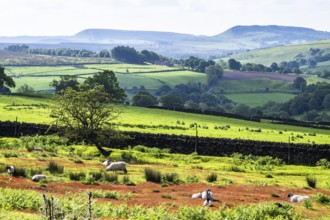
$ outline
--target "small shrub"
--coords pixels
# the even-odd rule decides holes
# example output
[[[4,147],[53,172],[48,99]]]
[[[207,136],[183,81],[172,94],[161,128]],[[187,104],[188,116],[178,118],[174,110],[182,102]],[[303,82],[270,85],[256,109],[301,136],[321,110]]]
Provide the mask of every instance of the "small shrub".
[[[199,182],[199,178],[196,176],[195,175],[193,176],[188,175],[186,178],[186,182],[189,183]]]
[[[157,193],[159,193],[161,191],[157,189],[156,190],[152,190],[152,192]]]
[[[94,198],[105,198],[118,200],[120,197],[120,196],[117,192],[111,191],[103,191],[99,190],[101,191],[96,190],[98,191],[93,191],[92,194]]]
[[[213,172],[212,173],[208,175],[206,179],[208,183],[209,181],[210,183],[213,182],[217,181],[217,173]]]
[[[17,159],[18,155],[18,154],[14,152],[4,152],[3,154],[5,158],[16,157]]]
[[[86,177],[86,173],[82,172],[77,172],[73,173],[75,172],[70,172],[69,175],[69,179],[73,181],[80,181],[85,179]]]
[[[118,181],[118,175],[114,173],[105,173],[104,176],[104,180],[108,182],[115,183],[119,182]]]
[[[306,177],[306,181],[309,187],[313,188],[317,188],[316,187],[317,180],[316,177]]]
[[[64,166],[60,165],[53,161],[50,161],[48,165],[48,169],[50,173],[54,174],[58,173],[56,174],[62,174],[64,171]]]
[[[319,193],[315,195],[314,198],[315,201],[322,204],[326,204],[330,205],[330,196],[325,195],[321,193]]]
[[[98,172],[89,172],[89,175],[92,175],[94,177],[95,181],[97,181],[101,179],[102,177],[102,173]]]
[[[122,183],[125,184],[129,183],[130,181],[129,176],[128,175],[124,175],[122,179]]]
[[[161,173],[157,170],[155,170],[151,168],[145,168],[144,170],[146,181],[154,182],[157,183],[161,183]]]
[[[242,168],[238,166],[231,166],[230,168],[229,166],[229,171],[236,172],[244,172],[246,171]]]
[[[275,198],[281,197],[277,194],[273,193],[270,195]]]
[[[41,168],[35,169],[31,168],[30,171],[30,176],[33,176],[37,174],[42,174],[42,169]]]
[[[323,158],[324,159],[320,159],[317,163],[316,165],[318,166],[322,166],[327,169],[330,169],[330,163],[327,159]]]
[[[171,199],[176,199],[171,196],[172,195],[165,194],[160,196],[162,197],[160,198]]]
[[[312,202],[312,201],[308,199],[309,200],[304,200],[303,202],[303,206],[307,209],[312,210],[313,209]]]
[[[264,176],[267,178],[273,178],[273,175],[270,173],[268,173]]]
[[[84,184],[93,185],[96,183],[95,177],[89,173],[86,175],[85,181],[83,181]]]
[[[167,182],[174,183],[178,183],[179,181],[179,174],[175,173],[166,173],[164,176],[164,180]]]
[[[19,167],[15,167],[14,173],[13,176],[18,177],[27,177],[27,175],[26,168]]]

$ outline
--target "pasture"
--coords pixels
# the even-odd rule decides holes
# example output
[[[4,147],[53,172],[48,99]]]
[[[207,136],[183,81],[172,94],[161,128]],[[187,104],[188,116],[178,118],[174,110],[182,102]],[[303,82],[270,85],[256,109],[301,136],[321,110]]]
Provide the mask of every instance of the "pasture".
[[[196,131],[194,125],[198,123],[198,132],[199,136],[209,137],[232,138],[238,138],[252,140],[258,140],[282,142],[288,142],[288,139],[294,143],[308,143],[325,144],[330,143],[330,131],[326,130],[294,126],[273,124],[269,121],[255,122],[223,117],[187,113],[156,109],[152,109],[129,106],[115,106],[121,113],[118,119],[114,122],[119,130],[169,134],[180,134],[194,136]],[[0,121],[8,120],[15,121],[18,116],[18,121],[22,122],[43,123],[48,124],[55,120],[50,117],[50,107],[56,105],[53,99],[45,98],[31,98],[12,96],[8,96],[0,95]]]
[[[227,94],[226,97],[227,97],[235,102],[247,105],[251,107],[255,107],[260,106],[270,101],[281,103],[285,102],[295,97],[296,96],[292,94],[278,93],[243,93],[239,94]]]
[[[95,218],[110,219],[115,218],[128,219],[159,219],[160,216],[175,219],[233,219],[245,216],[244,219],[267,218],[268,214],[273,219],[280,219],[288,215],[297,219],[304,217],[311,219],[326,219],[330,217],[327,211],[330,206],[319,197],[326,198],[330,196],[330,170],[322,166],[315,167],[286,165],[269,157],[244,157],[238,154],[227,157],[200,156],[195,154],[187,155],[173,154],[165,150],[140,146],[133,146],[124,150],[113,149],[110,159],[114,161],[127,161],[128,176],[119,171],[115,174],[105,171],[105,167],[101,163],[106,159],[100,155],[95,147],[82,144],[73,146],[57,136],[37,136],[35,137],[7,138],[0,138],[0,199],[1,217],[20,216],[27,212],[31,218],[40,219],[43,205],[42,194],[55,197],[57,208],[63,210],[67,216],[85,216],[88,211],[87,192],[92,192],[92,200],[93,214]],[[210,208],[203,208],[201,199],[190,199],[191,194],[203,191],[207,188],[211,189],[215,196],[221,202],[214,202]],[[299,203],[291,204],[286,196],[290,192],[298,194],[308,195],[312,198],[311,204]],[[146,181],[145,168],[151,169],[163,177],[158,181]],[[9,177],[5,169],[6,164],[12,164],[20,171],[21,177]],[[36,173],[44,173],[48,178],[38,183],[32,182],[31,176]],[[306,180],[307,175],[317,178],[316,188],[310,187]],[[64,169],[60,172],[52,171],[49,166],[51,162]],[[31,150],[31,146],[44,148],[43,152]],[[286,208],[280,208],[274,203],[279,203]],[[264,211],[255,213],[256,209]]]

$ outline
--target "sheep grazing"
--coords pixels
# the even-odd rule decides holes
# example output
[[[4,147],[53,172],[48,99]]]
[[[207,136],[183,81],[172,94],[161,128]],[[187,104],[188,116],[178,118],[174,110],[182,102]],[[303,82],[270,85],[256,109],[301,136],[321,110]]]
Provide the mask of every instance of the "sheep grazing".
[[[195,194],[194,194],[190,197],[194,199],[197,198],[202,198],[202,193],[197,193]]]
[[[118,162],[112,162],[106,167],[106,171],[114,171],[112,172],[119,171],[124,171],[125,175],[126,173],[127,175],[126,162],[120,161]]]
[[[9,174],[9,175],[13,176],[15,172],[15,170],[14,166],[10,165],[12,166],[7,166],[7,171]]]
[[[201,193],[197,193],[192,195],[191,198],[195,199],[196,198],[201,198],[206,201],[204,201],[204,206],[211,206],[213,202],[213,201],[217,201],[221,202],[219,200],[215,200],[214,197],[214,196],[210,189],[208,189],[206,190]]]
[[[110,160],[107,160],[103,162],[102,165],[107,166],[108,166],[112,163],[111,162]]]
[[[202,192],[202,199],[206,200],[204,202],[204,206],[208,206],[212,205],[214,198],[214,196],[210,189],[208,189]]]
[[[42,179],[46,179],[46,176],[43,174],[37,174],[33,176],[32,179],[34,182],[38,182]]]
[[[291,193],[286,196],[291,199],[289,200],[292,202],[303,202],[304,200],[308,200],[311,198],[308,196],[295,195]]]

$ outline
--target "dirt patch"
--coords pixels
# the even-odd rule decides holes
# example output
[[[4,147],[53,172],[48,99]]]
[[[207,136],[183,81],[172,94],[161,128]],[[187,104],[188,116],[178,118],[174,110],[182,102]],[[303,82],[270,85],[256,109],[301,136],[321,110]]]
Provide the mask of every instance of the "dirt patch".
[[[220,202],[214,202],[214,209],[220,206],[233,207],[242,204],[260,203],[268,201],[283,202],[288,202],[287,194],[290,193],[305,195],[311,195],[319,192],[330,196],[330,192],[319,189],[291,189],[286,187],[276,186],[237,185],[235,184],[231,184],[220,188],[216,186],[208,186],[202,183],[182,184],[165,187],[162,187],[158,184],[148,182],[134,186],[119,185],[113,184],[107,184],[101,183],[97,185],[87,185],[79,182],[57,183],[48,183],[46,187],[40,185],[31,181],[30,179],[10,177],[0,177],[0,187],[6,187],[16,189],[23,189],[34,190],[43,193],[52,193],[60,195],[63,195],[68,192],[81,192],[93,190],[104,190],[115,191],[122,194],[130,193],[132,197],[128,200],[102,199],[98,199],[99,202],[110,202],[115,204],[142,205],[148,207],[162,205],[168,206],[174,210],[181,206],[203,206],[203,200],[199,199],[191,199],[191,194],[201,192],[208,188],[214,193],[216,199],[220,199]],[[276,194],[280,197],[272,197],[271,194]]]

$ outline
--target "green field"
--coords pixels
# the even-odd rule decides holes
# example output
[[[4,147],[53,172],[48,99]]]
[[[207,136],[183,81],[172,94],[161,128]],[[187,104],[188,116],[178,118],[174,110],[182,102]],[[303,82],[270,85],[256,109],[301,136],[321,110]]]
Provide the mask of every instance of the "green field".
[[[212,116],[154,109],[142,108],[130,106],[118,106],[117,108],[122,112],[116,123],[120,130],[145,132],[171,134],[195,135],[195,129],[190,127],[191,124],[197,123],[200,127],[198,132],[200,136],[210,137],[233,138],[237,138],[278,142],[287,142],[289,137],[301,137],[295,138],[294,142],[299,143],[312,143],[323,144],[330,143],[330,130],[325,130],[293,126],[272,124],[267,121],[259,123],[223,117]],[[54,104],[53,100],[42,98],[44,99],[28,98],[2,95],[0,98],[0,120],[4,121],[7,120],[14,121],[18,116],[18,121],[49,124],[53,119],[49,117],[50,113],[49,108]],[[216,129],[216,127],[230,125],[228,130],[222,130]],[[260,128],[262,132],[254,132],[252,131]],[[172,127],[170,128],[164,128],[164,124]],[[315,132],[316,136],[308,135]]]
[[[330,51],[330,40],[326,40],[322,41],[319,41],[300,44],[291,45],[285,46],[280,46],[262,49],[256,50],[252,50],[244,53],[240,53],[232,55],[228,58],[233,58],[238,60],[243,63],[261,63],[268,66],[272,63],[275,62],[279,63],[283,61],[290,61],[295,59],[296,55],[300,54],[308,54],[310,48],[318,48],[328,52]]]
[[[296,96],[292,94],[278,93],[243,93],[239,94],[229,94],[225,96],[227,97],[235,102],[248,105],[248,106],[253,107],[261,106],[269,101],[279,102],[280,103],[285,102],[295,97]]]
[[[129,89],[135,86],[139,87],[142,85],[148,89],[156,89],[165,84],[172,86],[180,83],[195,82],[204,82],[206,79],[205,74],[188,71],[181,71],[176,68],[168,67],[164,66],[150,65],[120,64],[88,64],[90,65],[62,66],[29,66],[25,67],[19,66],[14,67],[12,66],[6,67],[5,72],[10,76],[14,77],[17,87],[17,88],[26,83],[31,86],[37,91],[42,90],[54,90],[49,85],[54,79],[58,80],[60,76],[67,75],[73,75],[77,76],[79,81],[81,82],[89,76],[91,76],[103,70],[111,70],[115,72],[121,87]]]

